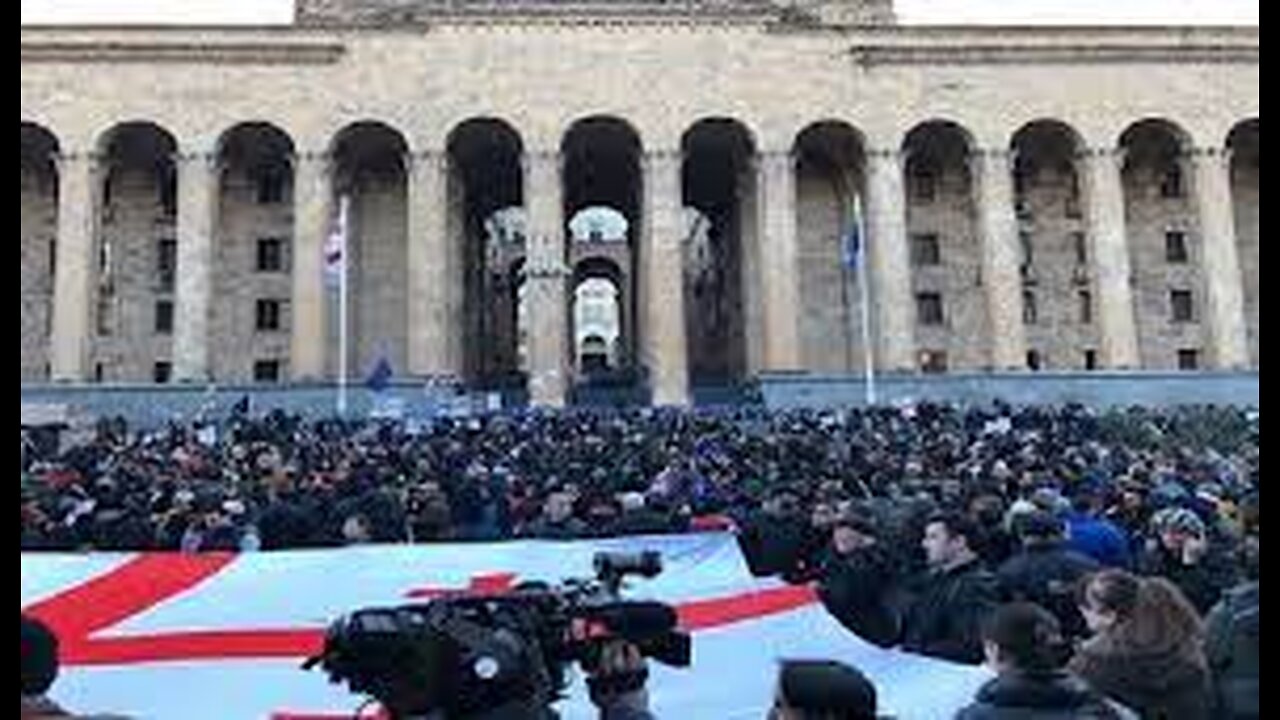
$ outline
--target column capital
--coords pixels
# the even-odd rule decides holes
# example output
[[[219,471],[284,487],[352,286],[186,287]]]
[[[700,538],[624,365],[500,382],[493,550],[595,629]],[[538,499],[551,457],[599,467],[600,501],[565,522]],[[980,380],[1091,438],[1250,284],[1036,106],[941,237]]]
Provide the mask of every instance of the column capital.
[[[418,168],[443,167],[448,158],[448,152],[442,149],[433,148],[402,153],[402,161],[406,171],[411,172]]]
[[[69,151],[67,152],[51,152],[50,157],[57,170],[61,172],[66,168],[76,164],[82,164],[94,170],[103,164],[106,158],[104,154],[96,151]]]
[[[182,150],[171,154],[171,158],[175,164],[183,164],[187,165],[204,164],[211,169],[215,168],[221,159],[218,153],[207,150]]]
[[[968,161],[972,170],[975,166],[980,169],[995,165],[1003,164],[1011,172],[1017,162],[1018,154],[1017,149],[995,147],[991,148],[975,147],[968,153]]]
[[[865,156],[868,161],[873,161],[885,163],[895,163],[902,167],[904,167],[911,154],[909,150],[904,148],[869,148],[865,150]]]
[[[1228,146],[1199,146],[1190,148],[1183,153],[1183,157],[1197,163],[1206,162],[1216,162],[1229,165],[1233,156],[1234,149]]]
[[[317,151],[303,151],[287,154],[286,159],[291,169],[295,172],[304,165],[319,167],[322,173],[330,174],[334,171],[336,160],[333,153]]]
[[[525,277],[530,280],[545,279],[558,279],[567,277],[571,274],[568,266],[563,262],[539,262],[529,257],[524,268]]]
[[[1121,146],[1096,146],[1083,148],[1076,152],[1075,158],[1082,162],[1098,162],[1110,160],[1118,167],[1123,167],[1128,155],[1128,148]]]
[[[544,163],[548,162],[563,163],[563,154],[557,149],[526,149],[521,155],[521,161],[524,163]]]
[[[756,153],[756,157],[762,162],[789,162],[794,165],[799,159],[799,154],[795,152],[793,148],[762,148]]]
[[[646,164],[653,163],[657,163],[674,162],[678,163],[683,162],[685,155],[683,151],[679,149],[674,149],[662,148],[660,149],[652,149],[643,153],[642,158],[642,162]]]

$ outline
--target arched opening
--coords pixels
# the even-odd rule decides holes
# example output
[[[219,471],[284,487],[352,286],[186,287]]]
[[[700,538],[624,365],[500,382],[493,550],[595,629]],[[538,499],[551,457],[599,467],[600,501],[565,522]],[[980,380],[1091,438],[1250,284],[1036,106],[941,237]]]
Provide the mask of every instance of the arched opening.
[[[1195,369],[1205,364],[1205,325],[1202,321],[1204,297],[1198,217],[1191,197],[1190,170],[1185,161],[1192,143],[1186,133],[1170,121],[1150,118],[1131,125],[1122,135],[1119,142],[1126,155],[1122,176],[1125,198],[1126,224],[1133,279],[1132,284],[1142,366],[1149,369]]]
[[[975,147],[969,132],[949,121],[930,121],[917,126],[906,135],[903,148],[907,154],[906,171],[907,227],[916,320],[915,333],[918,350],[918,367],[924,372],[982,369],[989,364],[990,336],[981,271],[982,249],[974,223],[975,213],[969,157]]]
[[[586,276],[574,285],[573,338],[578,373],[583,377],[606,376],[618,370],[618,359],[622,341],[621,304],[621,295],[615,273],[612,277]]]
[[[588,270],[590,278],[609,279],[616,292],[617,337],[608,382],[619,385],[634,384],[638,316],[635,299],[639,282],[636,263],[642,216],[641,142],[635,130],[625,121],[610,117],[593,117],[576,121],[562,140],[564,199],[568,260],[575,273],[574,282],[567,290],[566,311],[572,325],[577,319],[579,281],[579,273]],[[577,332],[572,332],[570,367],[575,368],[576,383],[589,385],[601,379],[600,373],[583,374],[578,352]],[[598,300],[600,307],[607,306],[606,300]]]
[[[1251,362],[1255,368],[1259,368],[1259,213],[1259,119],[1255,118],[1240,123],[1232,130],[1227,140],[1227,145],[1231,153],[1231,187],[1239,261],[1244,288],[1244,304]]]
[[[291,161],[296,149],[290,137],[275,125],[254,122],[236,125],[225,132],[218,142],[218,161],[221,167],[216,225],[219,229],[214,249],[213,294],[219,300],[211,305],[212,323],[219,335],[211,344],[213,377],[235,381],[278,382],[288,377],[291,326],[287,311],[292,292],[293,222],[293,173]]]
[[[22,382],[47,380],[50,374],[49,353],[55,280],[57,243],[58,178],[57,161],[59,142],[49,130],[24,121],[21,125],[20,243],[21,247],[21,378]]]
[[[501,119],[477,118],[460,123],[450,134],[448,144],[449,162],[449,235],[461,260],[462,366],[467,380],[482,387],[523,385],[518,335],[515,288],[510,268],[526,254],[522,165],[523,143],[517,132]]]
[[[385,358],[397,372],[406,368],[407,354],[407,177],[405,162],[409,146],[400,132],[382,123],[369,121],[351,124],[337,134],[332,145],[336,213],[347,207],[348,241],[346,255],[349,291],[348,326],[348,373],[359,377]],[[337,293],[332,281],[327,292],[335,321],[329,323],[331,374],[337,375],[338,346]]]
[[[864,145],[858,132],[843,122],[827,121],[809,125],[797,137],[795,144],[800,283],[802,305],[800,335],[803,346],[803,365],[813,370],[834,373],[862,372],[866,362],[861,301],[863,295],[858,269],[845,246],[854,228],[857,197],[863,184]]]
[[[91,328],[95,334],[91,352],[92,377],[97,381],[168,382],[173,374],[171,357],[178,274],[176,225],[178,207],[177,142],[168,131],[150,122],[130,122],[115,126],[101,137],[98,147],[103,157],[101,172],[101,223],[96,245]]]
[[[737,120],[713,117],[694,124],[683,136],[683,204],[692,210],[685,243],[685,320],[690,379],[694,385],[714,386],[738,381],[748,372],[750,351],[747,328],[754,326],[750,316],[758,301],[754,239],[748,239],[754,228],[754,168],[755,142],[749,130]]]
[[[1096,295],[1081,200],[1081,178],[1075,160],[1084,147],[1079,135],[1072,127],[1055,120],[1036,120],[1016,131],[1010,146],[1016,157],[1014,168],[1014,202],[1018,224],[1023,300],[1023,316],[1029,356],[1036,358],[1037,369],[1086,369],[1090,350],[1095,352],[1100,342],[1093,311]]]

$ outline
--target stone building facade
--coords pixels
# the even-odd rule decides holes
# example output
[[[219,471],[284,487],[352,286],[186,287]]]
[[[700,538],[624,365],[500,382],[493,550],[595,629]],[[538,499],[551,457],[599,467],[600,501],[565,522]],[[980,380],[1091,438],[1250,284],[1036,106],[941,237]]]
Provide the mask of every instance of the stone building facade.
[[[342,198],[348,199],[351,373],[360,373],[385,357],[402,377],[452,377],[477,386],[525,377],[535,402],[559,405],[580,376],[572,307],[577,283],[604,279],[618,290],[620,335],[610,360],[648,382],[656,403],[685,403],[692,384],[732,381],[767,372],[861,373],[866,356],[886,372],[1258,368],[1259,35],[1256,28],[900,27],[883,0],[814,0],[783,6],[763,0],[477,1],[302,0],[293,27],[22,28],[21,349],[22,382],[281,381],[331,378],[337,371],[337,309],[323,254]],[[624,243],[574,239],[568,222],[592,206],[612,208],[627,220]],[[494,249],[491,218],[519,211],[522,231]],[[862,227],[864,274],[841,261],[852,227]]]

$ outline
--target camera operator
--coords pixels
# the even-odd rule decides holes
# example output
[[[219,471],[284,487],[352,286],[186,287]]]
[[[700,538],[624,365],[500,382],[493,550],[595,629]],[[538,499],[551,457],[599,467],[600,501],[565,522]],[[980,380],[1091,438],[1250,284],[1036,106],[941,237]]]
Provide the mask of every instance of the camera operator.
[[[648,694],[645,687],[648,677],[647,665],[638,648],[624,640],[603,645],[599,663],[589,674],[587,679],[591,700],[600,709],[600,720],[656,720],[649,710]]]

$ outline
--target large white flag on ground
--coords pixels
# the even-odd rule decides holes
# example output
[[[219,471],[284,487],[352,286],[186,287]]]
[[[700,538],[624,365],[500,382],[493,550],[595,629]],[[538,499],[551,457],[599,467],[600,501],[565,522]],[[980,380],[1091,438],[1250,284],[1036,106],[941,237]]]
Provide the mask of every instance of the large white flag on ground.
[[[815,602],[811,590],[750,577],[732,536],[717,534],[560,543],[530,542],[478,545],[405,546],[243,555],[23,555],[21,559],[21,608],[53,625],[61,637],[64,669],[52,695],[75,711],[112,711],[161,720],[336,720],[349,717],[362,702],[318,673],[299,670],[301,660],[320,646],[325,627],[336,616],[358,608],[415,602],[457,589],[495,592],[523,579],[557,580],[590,574],[592,554],[603,549],[626,551],[651,549],[663,552],[666,571],[656,579],[637,582],[628,595],[665,601],[677,606],[682,625],[694,635],[694,663],[684,670],[655,665],[649,685],[654,713],[661,719],[754,720],[766,716],[778,660],[788,658],[836,658],[860,668],[877,684],[883,710],[905,720],[949,720],[987,677],[985,671],[872,646],[850,635]],[[565,720],[595,718],[580,679],[575,679],[570,698],[559,707]]]

